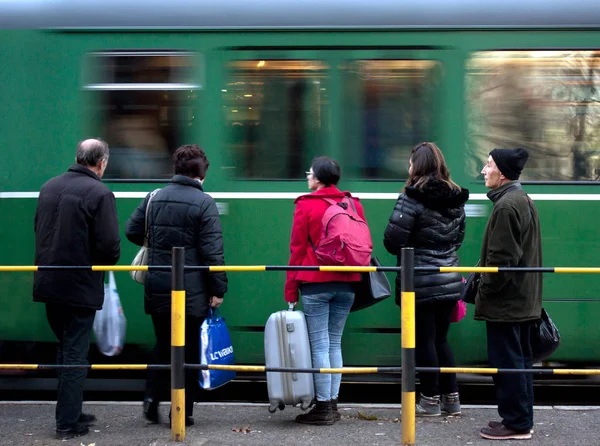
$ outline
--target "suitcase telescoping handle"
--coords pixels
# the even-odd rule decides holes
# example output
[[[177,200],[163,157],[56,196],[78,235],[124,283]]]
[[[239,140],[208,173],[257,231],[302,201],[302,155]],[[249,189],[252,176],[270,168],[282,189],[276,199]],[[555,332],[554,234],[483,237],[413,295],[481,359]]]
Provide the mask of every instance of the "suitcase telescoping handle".
[[[289,311],[294,311],[295,306],[294,303],[289,303],[288,310]]]

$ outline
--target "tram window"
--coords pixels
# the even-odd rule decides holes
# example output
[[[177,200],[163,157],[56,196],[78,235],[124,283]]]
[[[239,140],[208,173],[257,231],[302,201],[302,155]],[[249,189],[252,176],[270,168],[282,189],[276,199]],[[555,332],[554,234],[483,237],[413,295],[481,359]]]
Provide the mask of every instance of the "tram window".
[[[323,62],[314,60],[244,60],[231,62],[228,67],[230,76],[222,89],[222,105],[227,143],[236,177],[242,179],[270,179],[275,180],[304,179],[306,169],[313,157],[323,153],[326,134],[329,129],[329,103],[327,87],[327,67]]]
[[[408,178],[407,165],[411,149],[419,142],[425,140],[436,141],[435,113],[440,74],[440,62],[429,60],[358,60],[345,63],[341,66],[343,79],[343,147],[347,161],[353,163],[353,174],[369,180],[395,180]]]
[[[92,114],[97,133],[109,144],[111,155],[104,179],[166,179],[172,176],[172,152],[184,142],[186,134],[194,123],[194,105],[200,85],[194,83],[196,62],[192,53],[166,51],[115,51],[91,54],[86,67],[86,83],[84,88],[91,92]]]
[[[468,174],[477,177],[489,152],[495,147],[525,147],[530,152],[530,159],[520,179],[534,181],[571,181],[600,180],[600,51],[492,51],[473,54],[469,62],[466,82],[468,110],[467,118],[468,134]]]

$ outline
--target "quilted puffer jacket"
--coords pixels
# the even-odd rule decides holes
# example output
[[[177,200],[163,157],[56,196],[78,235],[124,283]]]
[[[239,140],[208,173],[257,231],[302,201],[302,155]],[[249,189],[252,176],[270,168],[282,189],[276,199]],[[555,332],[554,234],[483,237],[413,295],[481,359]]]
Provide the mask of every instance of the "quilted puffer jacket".
[[[151,200],[148,215],[148,227],[149,265],[172,265],[172,247],[185,247],[185,265],[224,265],[223,239],[218,210],[214,199],[204,192],[200,182],[182,175],[175,175],[167,186],[157,192]],[[210,296],[222,297],[227,291],[227,278],[225,273],[212,273],[186,270],[184,280],[186,295],[186,315],[197,317],[207,317]],[[171,271],[149,270],[146,275],[145,284],[145,312],[149,314],[170,312],[171,296]],[[146,207],[150,196],[147,196],[133,213],[126,224],[126,236],[132,242],[141,246],[144,240]]]
[[[414,266],[458,266],[457,252],[464,238],[465,224],[464,205],[470,194],[467,189],[453,190],[445,183],[432,178],[420,189],[409,187],[399,196],[384,234],[384,244],[388,252],[397,256],[397,266],[401,265],[400,255],[403,247],[414,247]],[[458,273],[438,273],[416,272],[414,281],[417,304],[439,301],[456,301],[460,299],[462,284],[462,276]],[[401,290],[400,273],[396,279],[396,304],[400,302]]]

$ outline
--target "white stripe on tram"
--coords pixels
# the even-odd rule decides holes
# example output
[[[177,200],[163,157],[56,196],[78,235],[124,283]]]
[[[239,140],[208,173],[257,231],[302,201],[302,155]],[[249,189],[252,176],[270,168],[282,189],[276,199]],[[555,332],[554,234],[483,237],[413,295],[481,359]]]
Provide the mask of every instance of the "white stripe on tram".
[[[305,192],[206,192],[215,199],[269,199],[292,200],[307,193]],[[600,201],[600,194],[530,194],[531,200],[546,201]],[[399,193],[379,193],[359,192],[352,195],[367,200],[397,200]],[[11,199],[38,198],[40,192],[0,192],[0,199]],[[151,191],[131,192],[120,192],[118,191],[114,192],[115,198],[143,199]],[[471,194],[468,201],[488,201],[486,194]]]

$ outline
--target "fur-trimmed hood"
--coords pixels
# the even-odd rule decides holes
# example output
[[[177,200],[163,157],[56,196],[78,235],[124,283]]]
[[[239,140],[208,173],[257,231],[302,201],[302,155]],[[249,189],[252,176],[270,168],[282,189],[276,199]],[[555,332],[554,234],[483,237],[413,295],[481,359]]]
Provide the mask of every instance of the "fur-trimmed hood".
[[[465,204],[469,197],[469,191],[463,188],[456,190],[452,189],[445,183],[436,179],[431,178],[421,190],[414,187],[406,187],[405,192],[408,197],[412,198],[421,203],[428,208],[440,211],[451,209],[459,208]]]

